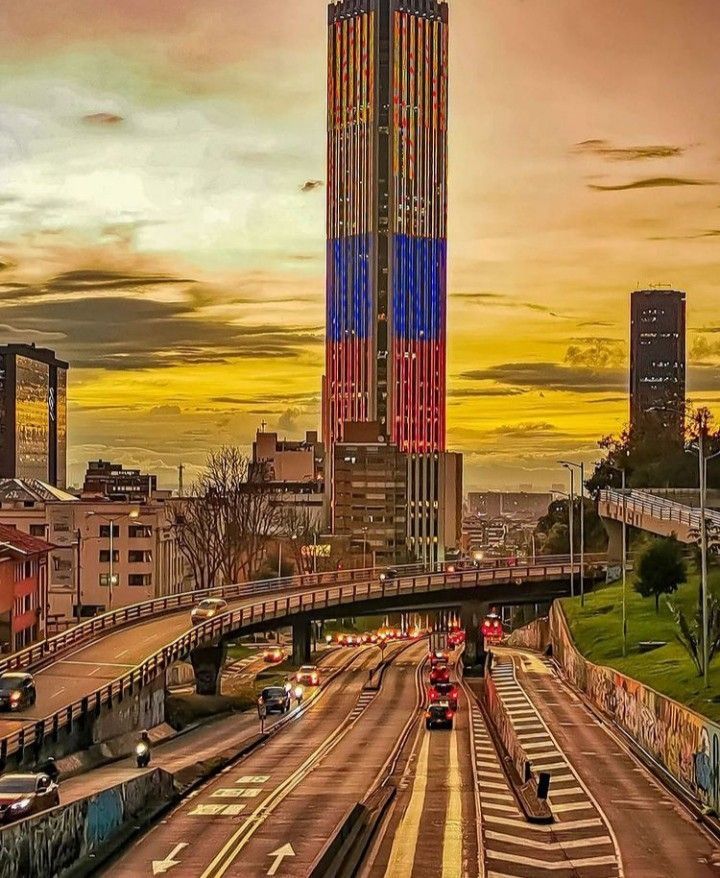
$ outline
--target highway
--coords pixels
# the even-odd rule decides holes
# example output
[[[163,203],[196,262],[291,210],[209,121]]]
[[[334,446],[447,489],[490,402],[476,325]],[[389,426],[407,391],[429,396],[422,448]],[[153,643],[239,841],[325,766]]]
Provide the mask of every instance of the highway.
[[[192,628],[189,608],[150,621],[144,620],[135,625],[125,626],[104,635],[34,672],[37,691],[37,700],[34,706],[16,714],[0,713],[0,735],[10,733],[35,720],[47,717],[65,705],[92,693],[104,684],[122,676],[173,640]],[[228,609],[239,608],[258,601],[257,595],[230,602]]]
[[[153,862],[161,862],[177,849],[175,875],[214,878],[227,874],[304,876],[346,812],[367,793],[387,762],[409,718],[418,712],[417,670],[428,650],[425,641],[402,649],[402,645],[389,646],[385,657],[398,650],[402,653],[388,669],[379,692],[363,691],[370,668],[377,664],[380,652],[374,647],[358,648],[347,671],[329,685],[305,714],[253,753],[206,785],[108,867],[105,873],[120,878],[152,874]],[[277,871],[268,873],[278,859]]]
[[[475,677],[463,682],[453,730],[426,731],[421,710],[427,685],[426,640],[413,644],[391,644],[385,657],[394,656],[378,692],[367,688],[369,670],[379,662],[380,651],[374,646],[335,650],[325,659],[326,672],[340,671],[300,713],[262,745],[203,785],[104,868],[103,874],[125,878],[164,873],[166,864],[178,878],[217,878],[241,875],[305,876],[349,810],[385,779],[398,792],[369,847],[359,873],[366,878],[531,878],[663,878],[678,875],[700,878],[719,872],[719,845],[647,771],[561,681],[548,660],[521,650],[498,647],[492,677],[535,768],[551,773],[550,803],[556,821],[548,825],[531,825],[524,818],[504,772],[476,696],[481,684]],[[191,768],[257,735],[258,717],[246,714],[199,728],[155,750],[152,763],[174,771]],[[130,759],[63,783],[62,794],[65,802],[138,774]]]

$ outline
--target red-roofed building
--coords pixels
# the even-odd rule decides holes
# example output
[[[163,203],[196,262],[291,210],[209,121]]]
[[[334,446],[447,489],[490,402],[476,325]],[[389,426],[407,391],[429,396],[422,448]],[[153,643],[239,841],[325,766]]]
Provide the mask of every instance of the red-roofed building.
[[[3,651],[16,651],[44,637],[48,584],[48,553],[54,548],[51,544],[38,537],[27,534],[11,526],[0,524],[0,643]]]

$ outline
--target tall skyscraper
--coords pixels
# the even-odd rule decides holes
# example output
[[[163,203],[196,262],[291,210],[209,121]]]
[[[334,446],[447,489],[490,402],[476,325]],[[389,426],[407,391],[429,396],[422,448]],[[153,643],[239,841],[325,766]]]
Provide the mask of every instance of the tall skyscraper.
[[[329,4],[327,154],[327,338],[324,419],[324,436],[329,445],[342,439],[345,421],[378,421],[383,436],[405,453],[425,453],[445,450],[447,135],[448,50],[448,6],[435,0],[344,0]]]
[[[24,344],[0,345],[0,477],[10,478],[37,479],[61,488],[66,486],[67,428],[67,363],[57,359],[53,351]]]
[[[442,553],[442,487],[447,466],[442,459],[446,446],[446,251],[448,83],[448,5],[437,0],[335,0],[328,7],[327,206],[327,324],[326,369],[323,390],[323,428],[329,461],[334,461],[333,445],[343,440],[346,422],[375,422],[379,438],[408,456],[408,544],[417,555],[431,559]]]
[[[640,429],[650,424],[654,430],[659,425],[681,439],[686,386],[686,294],[682,291],[651,289],[632,292],[631,300],[630,381],[630,421],[633,428]]]

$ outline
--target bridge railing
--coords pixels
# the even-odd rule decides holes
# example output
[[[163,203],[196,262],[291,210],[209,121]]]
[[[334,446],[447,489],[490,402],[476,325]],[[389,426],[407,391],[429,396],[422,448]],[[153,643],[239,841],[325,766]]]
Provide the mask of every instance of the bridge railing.
[[[262,594],[289,591],[327,584],[367,581],[378,578],[382,567],[330,571],[251,582],[229,584],[206,589],[192,590],[154,598],[106,612],[75,625],[60,633],[0,659],[0,674],[9,671],[33,668],[121,627],[152,618],[190,608],[203,598],[214,597],[235,600]],[[431,571],[442,572],[446,569],[467,562],[447,561],[430,567],[422,564],[401,565],[395,568],[401,576],[422,574]],[[482,568],[499,568],[514,562],[513,558],[494,558],[479,562]]]
[[[605,489],[600,492],[600,502],[610,505],[615,506],[620,516],[624,501],[626,512],[632,515],[640,514],[649,516],[662,521],[677,522],[693,529],[700,529],[701,518],[699,509],[648,493],[634,489],[623,491],[615,489]],[[706,510],[706,521],[720,527],[720,513],[713,510]]]
[[[44,741],[58,741],[61,732],[71,731],[77,723],[87,723],[100,714],[104,706],[111,707],[151,681],[175,662],[186,659],[194,648],[254,626],[272,623],[295,615],[363,601],[461,588],[468,589],[500,583],[520,583],[564,578],[580,571],[580,564],[549,558],[533,565],[506,565],[444,573],[429,572],[382,581],[376,577],[370,580],[331,584],[277,596],[263,595],[263,599],[249,605],[224,613],[196,626],[156,652],[126,674],[104,685],[91,694],[66,705],[51,715],[0,738],[0,771],[9,757],[18,754],[22,757],[28,748],[34,748],[37,756]],[[590,571],[604,560],[604,556],[589,556],[585,565]]]

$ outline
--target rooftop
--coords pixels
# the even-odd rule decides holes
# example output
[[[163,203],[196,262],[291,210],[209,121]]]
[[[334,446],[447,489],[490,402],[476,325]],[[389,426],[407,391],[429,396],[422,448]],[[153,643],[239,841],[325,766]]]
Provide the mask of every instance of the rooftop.
[[[0,478],[0,503],[5,502],[34,502],[65,501],[78,501],[77,497],[65,491],[38,479]]]
[[[14,553],[26,556],[45,553],[50,551],[56,547],[42,539],[23,532],[11,526],[0,524],[0,554],[4,549]]]

